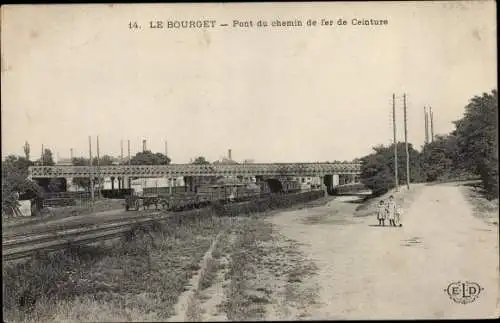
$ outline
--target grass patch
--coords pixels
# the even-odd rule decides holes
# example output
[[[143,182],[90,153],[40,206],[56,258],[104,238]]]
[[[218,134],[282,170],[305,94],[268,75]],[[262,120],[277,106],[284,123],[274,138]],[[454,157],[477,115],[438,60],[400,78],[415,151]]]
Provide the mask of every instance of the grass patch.
[[[207,260],[207,265],[205,270],[202,274],[200,280],[200,290],[202,291],[206,289],[211,286],[214,282],[215,278],[217,277],[218,267],[218,262],[215,258],[211,258]]]
[[[199,267],[200,261],[210,245],[216,231],[230,223],[225,219],[218,217],[208,217],[200,220],[183,219],[177,222],[157,223],[135,227],[120,240],[108,246],[86,247],[76,247],[27,262],[4,267],[3,273],[4,301],[4,316],[7,321],[23,321],[32,319],[38,321],[64,321],[68,320],[89,321],[114,321],[149,320],[153,318],[163,320],[173,314],[173,307],[188,281]],[[96,309],[97,312],[91,312],[85,308]],[[82,312],[76,311],[80,307]]]
[[[235,321],[264,319],[265,310],[265,304],[269,303],[269,299],[268,295],[261,286],[255,285],[259,281],[255,279],[258,273],[256,265],[265,254],[265,250],[259,242],[264,242],[272,239],[272,228],[270,224],[266,223],[263,220],[255,218],[246,219],[240,224],[236,230],[238,239],[233,246],[230,262],[230,269],[227,274],[231,281],[228,287],[227,294],[227,300],[224,305],[224,310],[229,320]]]
[[[288,241],[282,236],[274,232],[272,224],[257,217],[246,218],[237,226],[238,238],[233,246],[229,266],[230,270],[227,274],[230,283],[226,291],[226,301],[221,306],[228,319],[233,321],[248,320],[261,320],[266,319],[266,315],[272,303],[278,302],[281,311],[287,311],[288,307],[301,308],[314,301],[316,296],[313,292],[309,292],[307,299],[301,296],[301,285],[308,278],[316,272],[317,268],[314,263],[305,258],[294,241]]]
[[[469,183],[459,186],[466,199],[472,207],[474,216],[484,220],[489,224],[498,225],[499,221],[499,199],[489,199],[488,194],[484,190],[480,182],[473,183]]]
[[[116,242],[84,247],[73,247],[48,255],[38,255],[30,261],[13,264],[5,264],[3,268],[3,312],[5,320],[10,322],[25,321],[49,322],[84,321],[163,321],[172,315],[179,295],[187,289],[186,285],[199,267],[200,262],[218,232],[224,230],[239,237],[232,243],[221,243],[213,254],[213,261],[202,280],[202,288],[211,285],[218,270],[217,258],[224,254],[230,254],[229,277],[229,302],[225,307],[229,320],[243,320],[263,318],[265,313],[264,305],[269,302],[269,288],[260,286],[253,280],[259,273],[255,266],[267,253],[260,243],[272,240],[272,227],[257,217],[237,218],[224,216],[241,215],[255,211],[284,207],[313,200],[318,197],[316,191],[311,194],[275,197],[267,200],[252,201],[253,209],[239,205],[223,206],[224,210],[203,209],[187,214],[175,215],[162,222],[154,222],[136,226]],[[231,234],[227,234],[223,239],[230,239]]]

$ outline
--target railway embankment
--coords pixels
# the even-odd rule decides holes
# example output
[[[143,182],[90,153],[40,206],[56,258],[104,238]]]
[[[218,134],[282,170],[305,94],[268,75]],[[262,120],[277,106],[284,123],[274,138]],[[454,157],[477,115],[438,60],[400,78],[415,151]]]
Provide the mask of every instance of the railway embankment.
[[[97,321],[163,321],[177,314],[179,297],[191,289],[196,296],[211,289],[215,282],[226,281],[227,285],[216,299],[227,299],[231,302],[221,301],[216,311],[230,318],[237,318],[239,314],[232,313],[241,305],[237,296],[245,287],[238,284],[239,277],[253,268],[253,263],[237,251],[242,248],[249,250],[262,239],[256,236],[263,232],[257,222],[270,211],[307,203],[319,199],[323,192],[310,192],[257,200],[245,204],[221,205],[169,218],[163,221],[155,221],[135,226],[121,238],[88,246],[75,246],[47,255],[40,254],[27,261],[3,266],[4,317],[8,322]],[[197,297],[191,297],[186,316],[195,312]],[[194,289],[188,285],[194,276],[198,276],[198,282]],[[254,297],[251,293],[245,296],[247,300]],[[212,251],[207,259],[207,252],[212,245]],[[216,236],[222,237],[214,246]]]
[[[31,230],[36,230],[37,227],[44,226],[56,222],[61,223],[69,219],[73,220],[76,217],[85,216],[87,217],[92,214],[101,213],[110,213],[110,211],[122,210],[124,206],[123,200],[113,199],[102,199],[94,202],[93,204],[89,201],[85,201],[79,200],[77,204],[72,206],[56,207],[46,207],[36,215],[29,217],[10,217],[2,216],[2,223],[3,233],[8,232],[16,233],[17,232],[27,232]]]

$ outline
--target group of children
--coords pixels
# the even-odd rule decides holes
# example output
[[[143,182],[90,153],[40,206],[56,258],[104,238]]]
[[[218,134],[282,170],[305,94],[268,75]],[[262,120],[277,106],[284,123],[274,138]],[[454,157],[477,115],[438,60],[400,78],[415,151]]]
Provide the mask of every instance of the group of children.
[[[385,220],[388,219],[389,221],[389,226],[402,226],[401,221],[401,210],[397,206],[394,199],[394,196],[391,195],[386,203],[382,199],[379,203],[378,208],[377,218],[380,226],[385,226]]]

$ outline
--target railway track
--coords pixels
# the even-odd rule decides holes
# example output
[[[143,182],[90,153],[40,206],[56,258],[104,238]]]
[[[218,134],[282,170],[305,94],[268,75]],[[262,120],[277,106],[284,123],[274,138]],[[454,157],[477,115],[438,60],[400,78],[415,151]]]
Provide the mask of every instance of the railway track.
[[[2,239],[3,243],[8,239],[13,239],[15,238],[29,236],[53,233],[58,231],[69,230],[82,227],[82,223],[74,222],[70,222],[66,224],[52,224],[52,225],[48,222],[46,227],[36,228],[32,230],[21,232],[6,233],[2,235]],[[118,219],[114,218],[101,220],[98,224],[91,225],[92,227],[109,224],[143,218],[146,216],[154,214],[159,212],[159,210],[147,210],[144,212],[143,210],[141,213],[129,216],[124,216],[124,219]]]
[[[146,216],[143,214],[135,216],[126,220],[117,222],[116,220],[105,223],[100,223],[98,227],[83,227],[74,225],[69,228],[54,228],[21,234],[9,236],[7,241],[3,236],[2,247],[2,256],[4,261],[16,260],[31,256],[36,252],[42,251],[46,252],[50,252],[65,248],[69,244],[86,244],[100,241],[113,239],[121,236],[135,225],[148,223],[148,222],[165,220],[173,216],[186,216],[201,209],[193,209],[179,212],[171,212],[162,214],[158,211],[150,213]],[[248,203],[248,201],[244,201],[236,204]]]
[[[149,216],[138,220],[128,221],[124,221],[94,228],[83,228],[60,231],[34,236],[27,236],[17,239],[3,241],[2,248],[2,256],[5,261],[15,260],[31,256],[35,252],[40,251],[44,251],[48,252],[57,250],[63,248],[69,244],[83,244],[112,239],[122,236],[126,232],[130,230],[134,225],[147,223],[153,221],[159,221],[167,219],[173,215],[171,213],[158,216]]]
[[[47,234],[54,234],[59,231],[69,230],[79,228],[83,225],[90,227],[88,224],[80,222],[87,222],[82,219],[81,221],[71,221],[65,224],[51,224],[50,222],[46,223],[47,226],[33,229],[21,232],[4,232],[2,235],[2,240],[4,247],[6,241],[14,239],[19,237],[20,238],[28,236]],[[166,211],[159,209],[146,209],[141,211],[123,211],[124,219],[111,218],[107,219],[99,220],[98,224],[90,225],[93,227],[126,221],[143,218],[150,215],[161,213]],[[180,210],[173,210],[167,211],[172,213],[181,214],[191,211],[192,209],[182,209]],[[247,201],[243,201],[235,203],[237,204],[249,202]],[[128,215],[133,212],[140,212],[133,215]],[[207,206],[194,209],[202,209],[208,207]],[[39,222],[37,226],[41,225]]]
[[[4,261],[16,260],[31,256],[36,252],[50,252],[65,248],[70,244],[86,244],[100,241],[113,239],[121,236],[135,225],[139,224],[143,224],[154,221],[162,221],[174,216],[186,216],[201,210],[199,209],[193,209],[184,211],[163,213],[159,211],[153,212],[147,215],[143,214],[131,217],[121,221],[114,220],[102,223],[97,227],[93,226],[92,227],[72,224],[73,226],[62,229],[60,227],[54,228],[49,228],[35,232],[13,235],[6,237],[2,237],[2,255]],[[231,204],[235,205],[248,204],[250,200]]]

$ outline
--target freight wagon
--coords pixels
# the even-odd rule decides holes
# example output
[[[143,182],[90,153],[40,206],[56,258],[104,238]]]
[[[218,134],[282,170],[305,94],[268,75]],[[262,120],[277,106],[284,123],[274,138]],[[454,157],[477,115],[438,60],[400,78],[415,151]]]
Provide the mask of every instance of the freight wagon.
[[[134,209],[138,210],[142,207],[146,209],[152,206],[166,210],[178,211],[180,210],[204,207],[214,202],[225,203],[246,201],[257,198],[267,196],[271,193],[269,185],[265,182],[243,184],[242,183],[232,184],[224,184],[200,185],[195,188],[194,192],[176,191],[170,194],[150,188],[145,188],[139,192],[135,192],[126,198],[126,210]],[[291,193],[300,191],[300,183],[293,181],[287,181],[282,183],[282,193]]]

